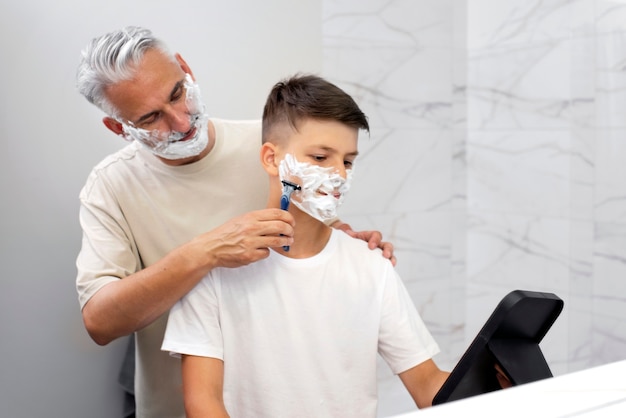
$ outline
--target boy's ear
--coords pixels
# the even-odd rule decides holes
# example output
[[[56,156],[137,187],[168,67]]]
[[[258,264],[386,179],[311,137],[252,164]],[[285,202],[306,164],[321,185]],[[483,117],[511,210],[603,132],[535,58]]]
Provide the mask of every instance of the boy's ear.
[[[260,155],[261,163],[263,167],[268,174],[272,176],[278,176],[278,165],[279,161],[277,161],[277,149],[275,144],[268,142],[262,144]]]

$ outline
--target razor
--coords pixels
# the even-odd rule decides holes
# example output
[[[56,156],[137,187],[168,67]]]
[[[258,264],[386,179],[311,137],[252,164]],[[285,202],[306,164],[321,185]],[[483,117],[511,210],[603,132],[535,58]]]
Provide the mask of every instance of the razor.
[[[282,210],[288,210],[290,202],[290,198],[292,193],[297,190],[301,190],[301,186],[286,180],[282,180],[281,182],[283,185],[283,192],[281,196],[280,206]],[[289,246],[283,246],[283,251],[289,251]]]

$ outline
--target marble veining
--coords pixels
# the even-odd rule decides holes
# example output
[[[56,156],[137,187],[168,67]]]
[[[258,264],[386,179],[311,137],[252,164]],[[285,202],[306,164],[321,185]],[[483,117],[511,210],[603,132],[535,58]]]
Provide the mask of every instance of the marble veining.
[[[626,4],[622,1],[578,0],[323,0],[323,74],[352,94],[370,118],[371,138],[361,137],[354,186],[340,216],[358,228],[380,230],[396,247],[399,270],[420,312],[443,349],[436,361],[450,369],[503,296],[514,288],[553,292],[565,300],[565,309],[541,345],[555,375],[626,358],[626,127]],[[387,416],[414,408],[396,377],[379,364],[380,416]]]

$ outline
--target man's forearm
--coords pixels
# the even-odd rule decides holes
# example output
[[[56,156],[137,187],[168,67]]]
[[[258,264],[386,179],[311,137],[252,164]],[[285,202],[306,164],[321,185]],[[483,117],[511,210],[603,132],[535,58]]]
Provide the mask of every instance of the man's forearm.
[[[122,336],[128,335],[147,326],[169,310],[174,304],[194,287],[210,270],[211,266],[206,264],[200,265],[194,262],[193,256],[182,247],[173,251],[157,263],[122,279],[104,286],[87,302],[83,309],[82,313],[85,326],[89,334],[96,343],[104,345]]]
[[[232,219],[215,229],[198,236],[182,246],[175,249],[158,262],[138,272],[102,287],[83,307],[83,319],[90,336],[99,344],[106,344],[115,339],[141,329],[154,321],[167,311],[197,284],[199,280],[215,267],[236,267],[257,261],[268,256],[270,247],[280,247],[293,243],[293,218],[288,212],[278,209],[266,209],[248,213]]]

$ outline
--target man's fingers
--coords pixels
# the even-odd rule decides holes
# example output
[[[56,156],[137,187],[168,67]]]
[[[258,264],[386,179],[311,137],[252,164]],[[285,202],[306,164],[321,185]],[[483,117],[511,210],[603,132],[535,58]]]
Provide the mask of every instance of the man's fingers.
[[[295,223],[293,216],[289,212],[279,209],[267,209],[249,213],[243,216],[242,221],[245,224],[249,234],[258,236],[277,235],[293,236]]]
[[[294,242],[293,236],[281,235],[276,236],[268,235],[265,236],[259,237],[258,244],[259,248],[277,248],[287,246],[291,246]]]
[[[372,250],[381,246],[382,239],[382,235],[380,232],[376,231],[366,231],[366,233],[370,235],[367,239],[368,243],[368,247]],[[384,250],[384,247],[380,247],[383,248]]]
[[[250,217],[258,221],[264,222],[269,221],[281,221],[290,224],[292,227],[295,226],[295,221],[292,215],[287,211],[275,208],[265,209],[249,213],[243,216]]]
[[[364,231],[356,232],[350,229],[344,229],[344,232],[355,238],[363,240],[367,242],[369,249],[374,250],[372,249],[380,248],[384,257],[390,260],[393,266],[397,265],[396,264],[397,260],[394,254],[394,247],[392,243],[382,241],[382,234],[378,231]]]
[[[279,209],[267,209],[247,213],[232,219],[219,227],[202,235],[195,240],[206,254],[215,260],[215,265],[226,267],[234,267],[248,264],[267,257],[269,253],[269,248],[275,248],[293,245],[294,226],[295,222],[292,215]]]

